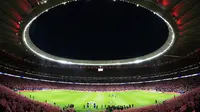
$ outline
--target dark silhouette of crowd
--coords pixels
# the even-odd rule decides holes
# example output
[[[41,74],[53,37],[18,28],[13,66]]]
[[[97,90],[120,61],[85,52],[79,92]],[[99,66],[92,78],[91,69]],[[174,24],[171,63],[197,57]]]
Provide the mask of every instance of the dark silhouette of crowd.
[[[51,104],[37,102],[37,101],[30,100],[30,99],[20,95],[16,93],[12,90],[4,86],[0,85],[0,112],[60,112],[60,109],[57,107],[49,105]]]
[[[106,108],[106,112],[112,112],[118,110],[124,110],[132,108],[134,108],[134,105],[132,104],[128,105],[121,105],[113,106],[115,105],[109,106]]]
[[[79,85],[55,83],[38,81],[12,77],[8,76],[0,75],[0,112],[62,112],[60,111],[68,112],[74,112],[74,106],[66,106],[63,110],[57,107],[46,103],[41,103],[30,99],[20,95],[14,91],[27,90],[32,91],[36,90],[51,89],[66,89],[84,91],[115,91],[138,90],[136,89],[144,90],[148,90],[164,92],[177,92],[183,94],[182,96],[176,97],[171,100],[165,101],[161,104],[154,105],[146,107],[140,108],[135,108],[131,106],[108,106],[105,112],[112,112],[110,111],[119,112],[174,112],[200,112],[199,107],[200,107],[199,103],[200,99],[200,76],[190,77],[187,78],[168,81],[157,82],[149,83],[145,83],[128,85]]]

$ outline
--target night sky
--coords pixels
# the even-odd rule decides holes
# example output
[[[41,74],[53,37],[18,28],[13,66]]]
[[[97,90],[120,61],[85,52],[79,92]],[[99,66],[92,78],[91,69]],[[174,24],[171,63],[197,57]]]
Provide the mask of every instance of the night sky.
[[[131,58],[144,55],[152,52],[156,50],[162,46],[165,42],[168,36],[168,29],[166,25],[163,20],[155,15],[151,12],[143,8],[130,4],[118,1],[114,2],[110,0],[90,0],[84,1],[74,2],[54,8],[45,13],[38,18],[31,26],[30,31],[30,35],[33,42],[37,47],[46,52],[55,55],[62,57],[74,59],[91,60],[113,60],[120,59]]]

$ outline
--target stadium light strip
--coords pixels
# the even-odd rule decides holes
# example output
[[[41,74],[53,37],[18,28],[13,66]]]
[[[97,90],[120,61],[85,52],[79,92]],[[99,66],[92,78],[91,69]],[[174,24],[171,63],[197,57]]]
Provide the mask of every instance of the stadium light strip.
[[[84,60],[80,60],[64,58],[52,55],[45,52],[41,50],[33,44],[30,38],[29,33],[29,29],[34,20],[35,20],[41,15],[51,9],[60,5],[65,5],[66,3],[73,2],[71,1],[66,1],[46,9],[30,20],[26,25],[23,31],[22,37],[23,35],[23,41],[27,48],[35,54],[40,57],[44,59],[62,64],[75,65],[95,66],[113,66],[122,65],[137,64],[154,59],[164,54],[165,53],[170,49],[173,44],[175,40],[175,32],[172,26],[166,19],[156,12],[145,7],[137,4],[137,6],[140,6],[152,12],[159,17],[165,22],[168,27],[169,31],[169,35],[167,40],[163,46],[157,50],[153,52],[146,55],[134,58],[117,60],[100,61]],[[130,3],[134,4],[134,3],[127,1],[125,2]],[[76,1],[78,0],[73,0]],[[47,2],[46,4],[48,4]]]

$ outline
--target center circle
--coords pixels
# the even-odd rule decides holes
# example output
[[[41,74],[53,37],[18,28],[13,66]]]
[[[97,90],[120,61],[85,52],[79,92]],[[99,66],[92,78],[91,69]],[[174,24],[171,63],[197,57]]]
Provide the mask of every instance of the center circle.
[[[113,60],[126,59],[133,58],[146,55],[155,51],[159,49],[166,41],[169,33],[168,28],[166,24],[161,18],[154,14],[150,11],[144,8],[131,4],[125,2],[104,0],[93,0],[89,1],[83,1],[73,2],[58,6],[49,10],[41,15],[31,24],[29,32],[30,38],[33,43],[40,49],[45,52],[59,57],[71,59],[84,60]]]

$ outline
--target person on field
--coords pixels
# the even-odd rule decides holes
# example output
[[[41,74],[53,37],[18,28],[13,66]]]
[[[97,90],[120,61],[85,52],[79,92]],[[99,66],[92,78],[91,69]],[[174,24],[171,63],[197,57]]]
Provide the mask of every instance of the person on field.
[[[156,99],[155,101],[156,105],[158,102]]]

